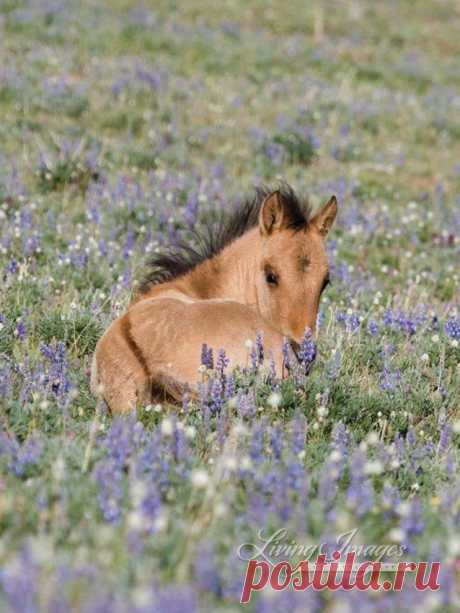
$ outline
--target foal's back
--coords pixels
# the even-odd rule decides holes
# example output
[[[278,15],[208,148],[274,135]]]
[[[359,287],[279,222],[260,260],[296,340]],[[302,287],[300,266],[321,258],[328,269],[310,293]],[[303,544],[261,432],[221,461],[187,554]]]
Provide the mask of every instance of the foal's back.
[[[212,300],[194,301],[159,296],[155,298],[144,299],[134,304],[125,315],[114,322],[98,344],[94,363],[101,365],[93,374],[93,391],[101,383],[100,391],[113,411],[132,409],[138,404],[151,402],[153,393],[161,385],[166,388],[173,382],[179,400],[182,391],[196,389],[201,361],[201,348],[204,343],[215,349],[224,348],[230,361],[229,368],[247,368],[249,361],[248,339],[253,341],[258,332],[262,333],[266,355],[272,357],[278,377],[283,376],[282,335],[259,316],[255,310],[237,302],[225,300]],[[174,397],[176,392],[166,389]]]

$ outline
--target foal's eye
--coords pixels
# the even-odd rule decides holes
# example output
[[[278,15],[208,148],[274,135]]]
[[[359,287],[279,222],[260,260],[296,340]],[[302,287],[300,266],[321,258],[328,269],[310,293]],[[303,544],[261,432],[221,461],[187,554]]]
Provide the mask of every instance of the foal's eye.
[[[273,285],[274,286],[278,285],[278,278],[276,274],[272,272],[266,272],[265,275],[266,281],[269,285]]]

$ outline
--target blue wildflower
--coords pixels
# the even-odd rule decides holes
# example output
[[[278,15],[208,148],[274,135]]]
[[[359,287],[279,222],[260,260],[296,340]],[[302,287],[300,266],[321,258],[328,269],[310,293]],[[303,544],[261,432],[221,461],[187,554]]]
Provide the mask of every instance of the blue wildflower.
[[[444,328],[446,335],[455,340],[460,341],[460,319],[449,318],[446,322]]]
[[[213,358],[213,352],[212,348],[208,347],[206,343],[205,342],[202,346],[201,355],[201,364],[205,366],[208,369],[213,369],[214,365]]]
[[[306,373],[308,373],[312,365],[315,360],[317,351],[315,342],[313,339],[312,333],[310,329],[306,327],[300,346],[297,356],[300,363],[304,368]]]

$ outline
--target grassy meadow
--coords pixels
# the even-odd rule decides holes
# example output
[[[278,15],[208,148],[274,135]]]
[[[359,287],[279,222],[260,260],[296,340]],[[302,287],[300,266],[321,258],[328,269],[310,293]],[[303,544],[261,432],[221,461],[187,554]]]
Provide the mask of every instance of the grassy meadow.
[[[176,0],[0,0],[0,610],[12,612],[199,612],[412,611],[455,612],[460,608],[460,301],[460,5],[454,0],[243,1]],[[316,361],[309,375],[279,381],[259,370],[256,358],[245,371],[233,373],[216,353],[197,401],[141,407],[136,414],[113,418],[89,393],[89,369],[95,344],[109,323],[126,308],[150,253],[184,237],[252,193],[254,186],[284,179],[317,206],[336,193],[340,211],[328,242],[332,282],[321,300]],[[239,602],[246,565],[240,545],[259,544],[282,528],[287,542],[334,546],[340,536],[352,532],[354,546],[398,546],[405,560],[442,561],[439,591],[416,591],[409,579],[402,592],[262,590],[244,608]]]

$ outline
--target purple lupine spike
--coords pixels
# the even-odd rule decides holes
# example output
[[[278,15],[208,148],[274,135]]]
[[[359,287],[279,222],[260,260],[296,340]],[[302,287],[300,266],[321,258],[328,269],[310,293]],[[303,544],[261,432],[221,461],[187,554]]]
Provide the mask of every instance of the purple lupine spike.
[[[377,336],[379,331],[379,327],[376,321],[375,320],[371,320],[368,322],[367,329],[367,330],[371,336],[375,337]]]
[[[290,368],[290,355],[291,349],[289,339],[285,338],[283,340],[282,350],[283,362],[284,366],[288,371]]]
[[[253,392],[251,392],[246,394],[240,391],[237,398],[237,406],[239,414],[243,417],[249,418],[254,417],[256,413],[256,409],[255,400]]]
[[[449,318],[446,322],[444,328],[446,335],[455,340],[460,341],[460,319]]]
[[[233,375],[230,375],[226,377],[225,384],[225,395],[226,399],[230,399],[234,397],[236,392],[236,390],[235,379]]]
[[[331,434],[331,439],[332,447],[340,453],[342,458],[347,457],[348,453],[348,448],[350,440],[350,436],[348,431],[346,427],[341,421],[335,424]]]
[[[255,342],[252,346],[250,353],[251,365],[253,370],[257,370],[257,369],[263,362],[264,358],[263,341],[263,337],[261,332],[257,332]]]
[[[300,344],[300,348],[297,355],[299,362],[304,368],[306,373],[308,373],[316,358],[317,349],[316,348],[316,344],[313,338],[312,331],[308,328],[306,328],[302,340]]]
[[[448,448],[450,443],[451,433],[451,428],[448,423],[444,423],[441,428],[439,441],[438,448],[438,453],[441,455],[445,454]]]
[[[201,364],[205,366],[207,367],[205,368],[212,370],[214,366],[213,356],[213,352],[212,348],[208,347],[206,343],[205,342],[202,346],[201,355]]]
[[[351,455],[350,464],[350,483],[347,490],[347,499],[348,503],[356,513],[358,517],[361,517],[373,507],[374,503],[374,490],[369,478],[365,476],[365,470],[366,457],[360,449],[356,449]]]
[[[209,383],[210,388],[209,391],[209,407],[212,414],[220,413],[223,405],[223,400],[222,396],[223,392],[223,385],[222,380],[218,377],[212,379]]]
[[[229,358],[227,357],[224,349],[220,349],[218,353],[218,354],[216,362],[216,370],[218,374],[222,377],[224,376],[224,372],[225,370],[228,366],[230,362]]]
[[[15,334],[19,340],[24,341],[27,337],[27,329],[24,321],[22,318],[18,320],[16,325]]]

